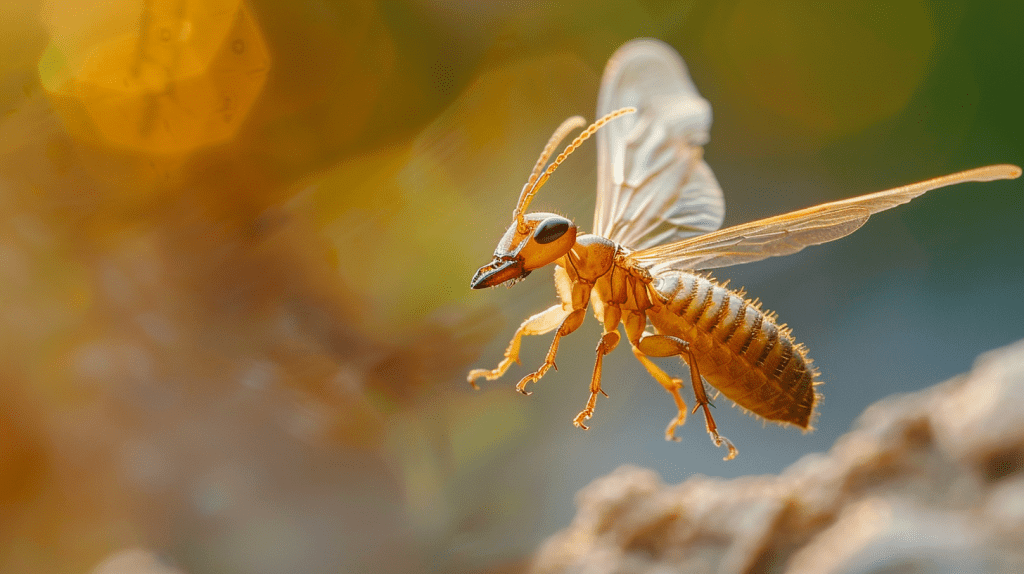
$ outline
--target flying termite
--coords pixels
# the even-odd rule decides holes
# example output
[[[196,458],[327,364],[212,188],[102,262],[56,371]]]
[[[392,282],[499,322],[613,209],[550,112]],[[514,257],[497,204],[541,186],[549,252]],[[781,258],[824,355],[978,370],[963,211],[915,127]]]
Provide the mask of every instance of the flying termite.
[[[711,105],[699,95],[678,53],[660,41],[642,39],[626,43],[608,60],[598,98],[598,118],[547,165],[562,139],[587,123],[578,115],[563,122],[548,141],[521,192],[512,215],[512,223],[499,242],[492,261],[478,270],[470,282],[473,289],[518,282],[536,269],[553,263],[555,283],[560,302],[522,322],[495,369],[474,369],[468,375],[469,382],[498,379],[519,359],[521,339],[556,331],[542,366],[519,381],[515,388],[524,395],[554,365],[560,339],[579,328],[589,305],[603,328],[585,407],[572,422],[584,430],[600,396],[602,359],[620,343],[620,322],[636,359],[673,398],[678,411],[665,430],[666,440],[676,440],[675,429],[684,423],[688,409],[680,392],[685,383],[658,367],[650,358],[679,356],[687,365],[696,402],[690,414],[702,409],[707,431],[715,445],[729,448],[724,460],[735,458],[738,449],[717,431],[705,382],[744,409],[766,420],[810,431],[818,401],[818,374],[804,346],[795,342],[789,329],[756,302],[699,272],[784,255],[850,235],[873,214],[907,202],[928,191],[953,184],[1017,178],[1022,170],[1014,165],[990,165],[719,230],[725,213],[723,194],[702,153],[711,123]],[[531,200],[564,160],[595,132],[598,140],[598,188],[593,233],[582,233],[570,219],[551,213],[526,213]]]

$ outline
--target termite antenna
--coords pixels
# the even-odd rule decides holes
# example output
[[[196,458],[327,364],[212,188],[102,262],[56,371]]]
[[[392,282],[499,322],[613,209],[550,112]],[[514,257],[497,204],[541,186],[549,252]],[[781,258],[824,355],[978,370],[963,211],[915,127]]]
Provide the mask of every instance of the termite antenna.
[[[567,136],[570,131],[582,125],[585,121],[581,116],[574,116],[564,121],[554,132],[541,154],[527,182],[522,190],[513,214],[519,233],[526,233],[527,229],[525,223],[524,214],[533,197],[562,162],[586,140],[611,120],[626,114],[635,112],[637,108],[627,107],[612,112],[597,120],[581,133],[555,158],[554,162],[541,172],[557,145]]]
[[[529,178],[522,191],[513,214],[516,220],[518,229],[522,234],[527,232],[523,216],[525,210],[524,195],[534,185],[557,145],[573,130],[586,124],[586,120],[581,116],[574,116],[565,120],[553,133],[542,151],[533,169]]]
[[[565,120],[554,132],[545,146],[532,171],[528,181],[530,185],[534,184],[550,158],[556,146],[564,140],[568,133],[577,128],[586,125],[586,120],[581,116],[574,116]]]

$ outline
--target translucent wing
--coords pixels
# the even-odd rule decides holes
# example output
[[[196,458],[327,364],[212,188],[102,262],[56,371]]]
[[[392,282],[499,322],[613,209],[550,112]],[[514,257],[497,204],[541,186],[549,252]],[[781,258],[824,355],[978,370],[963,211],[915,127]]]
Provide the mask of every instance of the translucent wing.
[[[629,42],[616,51],[606,66],[599,94],[597,116],[625,107],[637,107],[637,113],[616,119],[598,132],[598,186],[594,232],[633,249],[641,249],[718,229],[724,217],[724,202],[721,190],[710,168],[702,159],[702,145],[707,142],[711,119],[711,105],[698,94],[679,55],[668,45],[656,40],[642,39]]]
[[[870,215],[902,204],[932,189],[969,181],[986,181],[1017,178],[1021,172],[1020,168],[1010,165],[994,165],[949,175],[889,190],[824,204],[782,215],[728,228],[689,239],[634,252],[631,257],[655,274],[668,269],[695,270],[715,268],[756,261],[770,257],[792,254],[808,246],[828,242],[850,234],[866,222]]]

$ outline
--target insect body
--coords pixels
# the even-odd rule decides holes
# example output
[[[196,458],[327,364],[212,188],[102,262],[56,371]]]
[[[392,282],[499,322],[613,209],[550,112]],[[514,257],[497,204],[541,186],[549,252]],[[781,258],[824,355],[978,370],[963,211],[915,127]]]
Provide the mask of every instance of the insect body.
[[[604,74],[598,104],[600,119],[581,133],[547,166],[554,150],[569,132],[586,124],[581,117],[569,118],[557,129],[545,147],[519,197],[510,226],[496,248],[493,260],[477,271],[470,285],[474,288],[516,283],[535,269],[554,263],[559,303],[521,323],[497,368],[471,370],[468,381],[498,379],[518,359],[522,336],[556,332],[542,366],[519,381],[516,387],[523,394],[553,366],[560,339],[580,327],[589,305],[603,326],[586,406],[572,422],[581,429],[592,415],[601,389],[601,360],[620,343],[619,323],[636,358],[675,400],[678,412],[666,429],[666,439],[675,440],[674,429],[685,421],[688,409],[680,393],[684,381],[667,375],[650,357],[679,356],[687,363],[696,404],[692,412],[703,410],[707,430],[716,445],[728,447],[727,461],[737,454],[735,446],[718,433],[703,380],[746,410],[769,421],[810,429],[817,400],[817,374],[803,346],[794,342],[788,329],[744,295],[695,272],[788,254],[850,234],[864,224],[871,214],[900,205],[930,190],[962,182],[1017,178],[1022,170],[1012,165],[988,166],[719,230],[725,213],[722,192],[701,153],[711,121],[710,105],[698,95],[679,56],[668,45],[652,40],[637,40],[622,46],[610,60]],[[598,136],[598,195],[593,234],[581,233],[572,221],[552,213],[525,213],[532,198],[566,157],[596,132]]]

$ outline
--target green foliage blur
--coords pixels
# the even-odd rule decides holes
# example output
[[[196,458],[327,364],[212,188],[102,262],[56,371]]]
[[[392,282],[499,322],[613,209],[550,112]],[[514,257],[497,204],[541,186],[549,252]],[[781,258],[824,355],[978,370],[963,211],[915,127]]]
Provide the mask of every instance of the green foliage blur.
[[[1012,2],[831,3],[732,1],[478,2],[334,0],[70,1],[15,0],[0,5],[0,376],[0,572],[520,572],[541,540],[571,520],[573,492],[623,463],[648,464],[675,482],[697,472],[724,476],[777,471],[806,453],[826,449],[866,405],[892,392],[920,388],[967,369],[974,355],[1023,336],[1024,196],[1021,181],[971,185],[940,191],[873,220],[850,239],[787,258],[720,272],[780,313],[824,373],[826,397],[815,435],[769,427],[719,403],[718,425],[741,449],[738,460],[725,464],[695,419],[679,431],[681,445],[661,440],[675,406],[623,348],[605,360],[605,388],[589,433],[572,428],[570,420],[583,407],[599,329],[593,320],[563,342],[557,365],[526,399],[513,391],[514,383],[542,360],[548,339],[525,342],[524,364],[475,393],[464,382],[469,368],[496,365],[516,324],[555,301],[548,273],[539,271],[513,290],[470,291],[467,284],[508,225],[515,198],[549,133],[568,115],[592,117],[603,63],[620,44],[639,36],[657,37],[678,48],[716,118],[706,156],[727,194],[727,225],[981,165],[1023,162],[1024,5]],[[531,206],[572,216],[586,230],[593,210],[595,151],[589,143],[568,160]]]

